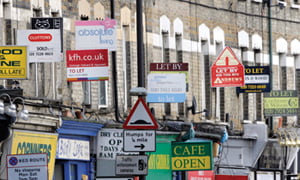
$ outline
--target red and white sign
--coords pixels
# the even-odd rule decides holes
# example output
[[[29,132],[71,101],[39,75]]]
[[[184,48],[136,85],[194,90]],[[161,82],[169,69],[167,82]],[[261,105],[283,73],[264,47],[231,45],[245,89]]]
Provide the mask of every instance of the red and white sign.
[[[44,29],[42,30],[18,30],[17,33],[17,45],[23,45],[28,46],[27,50],[30,63],[35,62],[58,62],[62,61],[61,44],[61,37],[60,30],[58,29]]]
[[[123,128],[126,129],[157,129],[158,127],[158,125],[155,119],[151,113],[149,109],[146,104],[144,99],[140,97],[136,102],[133,108],[130,112],[130,113],[123,125]]]
[[[94,50],[70,50],[66,51],[67,71],[67,79],[69,82],[78,81],[93,81],[108,80],[109,75],[108,68],[108,50],[106,49],[96,49]]]
[[[52,39],[52,35],[48,33],[38,34],[38,33],[36,34],[32,33],[34,34],[30,34],[28,37],[28,40],[32,42],[42,42],[51,41]]]
[[[203,170],[201,171],[187,171],[188,176],[188,180],[214,180],[214,172],[211,170]]]
[[[244,78],[245,80],[244,73],[244,67],[236,57],[235,53],[234,53],[230,47],[226,47],[220,54],[216,60],[213,64],[211,68],[211,86],[214,87],[237,87],[244,86]]]

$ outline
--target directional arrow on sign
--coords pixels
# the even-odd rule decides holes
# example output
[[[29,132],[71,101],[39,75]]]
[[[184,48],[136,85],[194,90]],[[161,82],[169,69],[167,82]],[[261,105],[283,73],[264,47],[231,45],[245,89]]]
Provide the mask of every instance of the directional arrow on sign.
[[[123,137],[123,151],[126,152],[154,152],[155,150],[156,139],[156,135],[155,130],[124,130]]]
[[[144,149],[145,145],[143,144],[139,145],[136,145],[133,147],[137,148]]]

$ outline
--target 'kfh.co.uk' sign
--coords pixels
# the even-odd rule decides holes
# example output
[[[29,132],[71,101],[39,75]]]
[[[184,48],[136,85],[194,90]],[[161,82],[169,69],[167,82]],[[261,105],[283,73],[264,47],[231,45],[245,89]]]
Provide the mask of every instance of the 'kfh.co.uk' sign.
[[[89,81],[104,80],[108,80],[109,73],[108,70],[108,50],[106,49],[97,49],[93,50],[70,50],[66,51],[67,69],[67,79],[69,82],[74,81]]]
[[[76,49],[107,49],[111,51],[115,51],[116,49],[116,30],[115,28],[116,24],[116,20],[112,20],[108,18],[104,19],[106,20],[100,21],[76,21],[75,24],[75,29],[76,33],[75,38],[75,43]]]

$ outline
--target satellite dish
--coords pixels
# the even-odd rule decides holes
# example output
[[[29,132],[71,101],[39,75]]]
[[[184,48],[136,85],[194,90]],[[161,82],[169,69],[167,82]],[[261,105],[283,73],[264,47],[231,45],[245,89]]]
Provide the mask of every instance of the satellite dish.
[[[193,96],[192,101],[192,106],[191,106],[187,108],[189,112],[190,109],[192,112],[192,114],[196,114],[197,104],[195,96]]]
[[[151,114],[155,117],[155,110],[152,106],[150,109]]]
[[[193,96],[192,101],[192,106],[189,106],[187,109],[188,111],[191,110],[193,115],[195,114],[204,113],[205,113],[205,116],[208,117],[208,112],[210,112],[206,109],[205,109],[202,111],[197,112],[196,109],[197,111],[197,102],[195,96]]]

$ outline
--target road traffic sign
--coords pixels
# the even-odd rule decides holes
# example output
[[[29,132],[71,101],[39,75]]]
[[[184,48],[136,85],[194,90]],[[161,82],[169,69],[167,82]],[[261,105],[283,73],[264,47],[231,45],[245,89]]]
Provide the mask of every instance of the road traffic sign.
[[[48,179],[48,165],[47,156],[46,152],[41,154],[11,154],[7,155],[6,160],[7,174],[7,178],[8,180],[21,179]]]
[[[156,135],[155,130],[124,130],[123,136],[124,138],[123,143],[124,141],[123,150],[126,152],[154,152],[156,148],[155,149],[156,139]]]
[[[125,156],[117,156],[116,159],[116,174],[119,175],[147,175],[148,173],[148,156],[146,155],[137,155],[139,156],[132,155],[129,155]]]
[[[129,115],[123,125],[123,128],[126,129],[157,129],[158,127],[158,125],[155,119],[151,113],[145,102],[145,100],[141,97],[139,97]]]
[[[230,47],[225,47],[225,48],[220,54],[216,60],[211,67],[211,86],[214,87],[237,87],[244,86],[244,67],[242,63],[237,59],[235,54]]]

